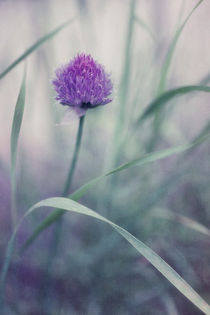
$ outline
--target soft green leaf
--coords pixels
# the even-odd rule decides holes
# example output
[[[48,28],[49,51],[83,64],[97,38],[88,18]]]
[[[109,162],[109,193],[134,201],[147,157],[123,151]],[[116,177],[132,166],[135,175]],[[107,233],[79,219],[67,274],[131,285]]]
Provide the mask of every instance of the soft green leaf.
[[[116,121],[113,136],[113,146],[111,150],[112,154],[110,161],[111,161],[111,166],[115,167],[118,163],[119,157],[119,152],[121,151],[120,146],[122,139],[123,129],[125,125],[126,115],[126,105],[128,93],[130,76],[131,69],[132,55],[131,57],[132,51],[133,39],[134,33],[135,19],[134,19],[137,0],[131,0],[130,3],[129,14],[129,18],[127,26],[127,32],[126,37],[124,54],[123,58],[124,62],[122,72],[119,88],[118,114],[116,116]]]
[[[164,150],[154,152],[143,156],[122,165],[100,176],[95,178],[82,186],[76,191],[68,197],[76,201],[80,199],[85,193],[101,180],[106,177],[124,170],[137,165],[140,166],[163,159],[172,155],[180,153],[193,148],[209,138],[210,134],[209,133],[197,139],[193,142],[188,144],[178,146]],[[64,214],[64,211],[58,209],[51,214],[37,227],[29,238],[25,243],[21,249],[20,253],[22,253],[38,236],[41,232],[49,226],[61,216]]]
[[[155,216],[157,216],[173,221],[177,222],[193,230],[203,234],[207,236],[210,236],[210,229],[207,228],[207,227],[200,223],[192,219],[177,213],[172,212],[166,209],[161,209],[154,213]]]
[[[201,0],[197,2],[197,3],[186,18],[182,24],[177,30],[174,36],[167,52],[166,57],[162,66],[160,77],[160,79],[157,91],[157,97],[161,95],[164,91],[168,73],[172,60],[178,40],[179,39],[186,24],[190,18],[193,13],[197,8],[203,1],[204,0]],[[163,121],[164,117],[161,111],[161,106],[160,108],[156,108],[155,115],[153,123],[153,130],[151,138],[148,143],[147,146],[147,150],[148,152],[153,151],[153,150],[160,135],[161,126],[163,125]]]
[[[172,59],[174,53],[178,40],[179,39],[186,24],[190,18],[193,13],[197,8],[203,1],[204,0],[200,0],[194,7],[184,21],[180,27],[178,28],[168,50],[164,63],[162,67],[162,71],[161,73],[159,85],[158,90],[158,96],[160,93],[161,95],[164,90],[166,79],[168,72]]]
[[[163,107],[165,105],[172,99],[178,96],[184,95],[189,93],[192,92],[200,91],[205,92],[210,92],[210,87],[206,86],[199,85],[191,86],[185,86],[169,90],[161,95],[149,104],[146,109],[137,120],[136,123],[137,126],[147,118]]]
[[[210,81],[210,73],[209,73],[200,81],[200,85],[207,85]]]
[[[10,141],[11,151],[11,182],[12,190],[11,188],[12,194],[12,215],[13,223],[15,226],[16,220],[16,204],[15,200],[16,188],[16,178],[15,173],[16,163],[17,149],[19,136],[22,122],[25,104],[25,94],[26,74],[26,68],[25,68],[21,86],[15,108],[12,126],[11,137]]]
[[[144,20],[137,16],[135,16],[135,20],[139,26],[141,26],[149,35],[152,39],[153,40],[155,39],[154,35],[150,28],[149,27],[145,21],[144,23]]]
[[[54,37],[57,34],[63,29],[75,20],[73,19],[71,19],[62,24],[58,27],[56,28],[52,31],[42,37],[30,47],[20,56],[0,74],[0,79],[1,79],[16,66],[22,61],[29,55],[47,41]]]
[[[14,232],[8,245],[7,253],[1,277],[0,288],[1,288],[0,292],[3,294],[5,286],[6,278],[11,259],[14,246],[14,241],[19,228],[24,218],[38,208],[43,207],[59,208],[68,211],[74,212],[92,217],[109,224],[113,228],[119,233],[141,254],[169,281],[190,301],[202,311],[206,314],[210,314],[210,308],[209,306],[198,293],[196,293],[192,287],[172,268],[158,255],[150,248],[131,234],[126,230],[92,210],[72,200],[65,198],[62,197],[58,198],[50,198],[39,202],[29,209],[24,216],[17,228],[15,232]],[[2,302],[2,295],[1,299]]]

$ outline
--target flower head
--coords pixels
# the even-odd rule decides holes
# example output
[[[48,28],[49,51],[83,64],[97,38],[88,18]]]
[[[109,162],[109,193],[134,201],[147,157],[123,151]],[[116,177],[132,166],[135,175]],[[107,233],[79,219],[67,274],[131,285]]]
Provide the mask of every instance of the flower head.
[[[88,109],[96,107],[100,105],[104,105],[112,101],[110,97],[113,87],[110,77],[110,75],[106,73],[102,65],[98,64],[90,55],[83,54],[79,54],[67,64],[56,70],[56,76],[52,82],[57,93],[56,99],[63,105],[70,106],[77,114],[80,117],[84,115]]]

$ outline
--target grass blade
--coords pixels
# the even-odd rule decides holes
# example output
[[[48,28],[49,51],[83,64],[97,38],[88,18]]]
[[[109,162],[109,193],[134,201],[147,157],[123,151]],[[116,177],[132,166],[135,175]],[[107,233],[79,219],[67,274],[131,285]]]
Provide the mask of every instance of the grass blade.
[[[60,208],[64,210],[74,212],[95,218],[108,224],[124,237],[138,252],[142,255],[173,285],[190,301],[202,311],[206,314],[210,314],[210,307],[196,291],[171,267],[158,255],[150,248],[131,234],[126,230],[107,219],[91,209],[84,206],[70,199],[59,197],[57,198],[51,198],[43,200],[36,204],[28,210],[20,222],[17,228],[13,234],[9,242],[6,257],[4,264],[0,282],[1,294],[1,301],[2,301],[6,278],[10,263],[14,246],[14,241],[19,228],[24,218],[37,209],[43,207]]]
[[[149,27],[146,22],[139,17],[135,16],[135,20],[137,24],[143,28],[149,35],[154,42],[155,39],[154,35],[153,33]]]
[[[128,25],[126,39],[124,55],[124,62],[121,79],[119,89],[119,96],[118,109],[116,117],[116,122],[113,135],[113,146],[111,150],[112,154],[111,162],[111,166],[115,167],[118,164],[120,148],[118,144],[122,142],[121,140],[126,119],[126,105],[128,93],[130,76],[131,68],[131,63],[132,59],[131,55],[132,51],[133,37],[135,22],[135,18],[134,20],[136,5],[136,0],[130,0],[130,8]]]
[[[164,92],[167,76],[175,50],[178,40],[179,39],[186,24],[190,18],[193,13],[197,8],[203,1],[204,0],[201,0],[197,2],[197,3],[186,18],[180,27],[178,28],[170,45],[164,62],[162,68],[161,74],[160,75],[160,79],[157,91],[157,96],[159,96]],[[147,151],[149,152],[154,150],[156,143],[160,135],[160,129],[163,123],[163,115],[161,115],[161,109],[160,109],[155,113],[155,117],[153,123],[153,130],[151,138],[147,146]]]
[[[74,21],[74,19],[70,19],[56,28],[52,31],[42,37],[30,47],[19,57],[0,74],[0,79],[1,79],[16,66],[22,61],[29,55],[37,49],[43,44],[47,41],[51,39],[63,29],[67,26]]]
[[[76,201],[80,199],[84,194],[101,180],[110,175],[120,172],[136,165],[140,166],[160,160],[165,158],[185,151],[191,149],[195,147],[206,140],[210,137],[210,133],[208,133],[197,139],[193,142],[188,144],[178,146],[168,149],[154,152],[150,153],[131,161],[120,166],[100,176],[95,178],[82,186],[68,197]],[[40,233],[54,222],[61,216],[64,214],[64,211],[57,209],[51,214],[36,228],[32,234],[24,244],[20,251],[20,254],[33,243],[33,241],[37,238]]]
[[[158,91],[158,95],[163,93],[164,89],[166,80],[168,72],[172,59],[177,43],[184,28],[186,24],[190,18],[193,13],[197,8],[203,1],[204,0],[200,0],[194,7],[186,18],[182,24],[176,32],[174,37],[171,43],[165,59],[164,63],[162,67],[162,71],[159,84]]]
[[[200,85],[207,85],[210,81],[210,73],[209,73],[200,81]]]
[[[17,149],[19,136],[23,117],[25,105],[25,100],[26,78],[26,68],[25,66],[22,82],[17,101],[15,108],[15,110],[13,119],[10,143],[11,149],[10,147],[11,153],[10,151],[11,157],[11,175],[10,173],[11,179],[11,195],[12,203],[11,207],[12,211],[12,216],[13,226],[15,226],[17,218],[16,209],[16,165]]]
[[[141,124],[144,120],[153,114],[160,109],[162,109],[164,105],[165,105],[172,99],[178,96],[184,95],[189,93],[198,91],[205,92],[210,92],[210,87],[201,85],[194,85],[190,86],[184,86],[169,90],[161,95],[149,104],[146,109],[140,116],[136,121],[136,125],[137,125]]]
[[[210,229],[207,228],[207,227],[200,223],[192,219],[177,213],[174,213],[170,211],[165,209],[160,209],[162,210],[158,210],[156,214],[155,212],[155,215],[160,217],[166,219],[177,222],[193,230],[203,234],[207,236],[210,236]]]

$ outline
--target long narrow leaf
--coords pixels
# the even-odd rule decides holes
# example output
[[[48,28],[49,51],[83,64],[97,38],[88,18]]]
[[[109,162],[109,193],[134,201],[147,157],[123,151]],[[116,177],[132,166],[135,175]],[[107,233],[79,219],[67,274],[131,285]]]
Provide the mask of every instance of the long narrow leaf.
[[[195,147],[206,140],[210,137],[209,133],[197,139],[193,142],[185,145],[178,146],[168,149],[154,152],[143,156],[122,165],[100,176],[95,178],[82,186],[68,197],[76,201],[80,199],[85,193],[101,180],[110,175],[120,172],[136,165],[140,166],[160,160],[165,158],[185,151],[191,149]],[[57,209],[51,214],[36,228],[32,234],[24,244],[20,251],[21,254],[25,249],[31,245],[33,241],[37,238],[40,233],[54,222],[61,216],[64,214],[64,210],[59,210]]]
[[[161,95],[148,105],[146,109],[136,121],[136,125],[138,125],[146,119],[164,106],[172,99],[178,96],[184,95],[189,93],[198,91],[205,92],[210,92],[210,87],[201,85],[193,85],[191,86],[184,86],[177,88],[169,90]]]
[[[178,40],[179,39],[186,24],[190,18],[193,13],[197,8],[203,1],[204,0],[200,0],[194,7],[184,21],[175,34],[175,35],[171,43],[166,56],[164,63],[162,67],[162,71],[160,79],[160,81],[158,89],[158,95],[162,93],[164,90],[166,79],[168,72],[172,59],[174,53]]]
[[[72,200],[65,198],[61,197],[59,198],[50,198],[39,202],[29,209],[26,213],[12,236],[8,246],[6,257],[2,272],[0,286],[1,290],[0,291],[2,295],[0,300],[2,301],[4,289],[5,287],[6,277],[9,267],[13,251],[15,238],[19,228],[24,218],[38,208],[43,207],[59,208],[68,211],[74,212],[95,218],[108,224],[124,237],[131,245],[153,265],[158,271],[180,291],[183,295],[203,312],[206,314],[210,314],[210,307],[196,291],[171,267],[158,255],[150,248],[142,242],[136,238],[130,233],[126,230],[92,210]]]
[[[52,31],[42,37],[30,47],[20,56],[0,74],[0,79],[1,79],[16,66],[22,61],[30,54],[37,49],[43,44],[47,41],[51,39],[63,29],[75,20],[73,19],[71,19],[62,24],[58,27],[56,28]]]
[[[180,214],[176,213],[170,211],[165,209],[162,209],[153,214],[156,216],[162,217],[162,218],[177,222],[193,230],[203,234],[207,236],[210,236],[210,229],[207,228],[207,227],[200,223],[192,219]]]
[[[135,20],[139,26],[140,26],[148,33],[152,40],[156,39],[155,38],[153,33],[149,27],[145,21],[144,23],[144,20],[137,16],[135,16]]]
[[[117,111],[115,127],[113,135],[113,146],[111,150],[112,154],[110,161],[111,161],[111,167],[115,167],[118,163],[120,149],[119,144],[121,144],[122,140],[123,129],[125,125],[126,115],[126,105],[128,93],[129,84],[131,68],[131,64],[132,56],[131,58],[133,39],[134,33],[135,19],[134,19],[137,0],[131,0],[130,3],[129,18],[125,46],[124,57],[124,62],[120,84],[119,89],[119,94],[118,111]],[[112,185],[114,183],[111,183],[111,187]]]
[[[209,73],[200,81],[200,85],[207,85],[210,81],[210,73]]]
[[[10,140],[11,152],[11,181],[12,203],[12,213],[13,225],[15,225],[16,221],[16,201],[15,203],[16,195],[16,163],[17,149],[19,136],[22,122],[25,105],[25,96],[26,74],[26,68],[25,68],[21,86],[17,101],[15,108],[12,126],[11,136]]]
[[[203,1],[204,0],[201,0],[197,2],[197,3],[186,18],[182,24],[177,30],[174,36],[170,45],[163,64],[161,72],[160,77],[159,83],[157,91],[157,97],[161,95],[164,91],[168,73],[172,60],[178,40],[179,39],[186,24],[195,10]],[[147,145],[147,151],[149,152],[154,150],[157,141],[160,135],[161,125],[162,127],[164,117],[161,112],[161,108],[157,109],[155,113],[155,117],[153,123],[153,130],[152,135]]]

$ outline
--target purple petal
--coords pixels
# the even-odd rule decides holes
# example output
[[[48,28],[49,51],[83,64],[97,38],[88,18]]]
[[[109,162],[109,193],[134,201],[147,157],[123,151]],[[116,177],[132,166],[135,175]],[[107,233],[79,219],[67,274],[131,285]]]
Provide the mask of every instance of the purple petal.
[[[102,65],[98,64],[90,55],[78,54],[74,59],[70,61],[67,65],[63,66],[56,70],[56,76],[52,82],[57,95],[56,99],[62,104],[68,105],[73,107],[79,117],[84,116],[88,108],[84,108],[86,104],[90,104],[89,109],[97,106],[104,105],[112,101],[113,100],[109,97],[112,92],[113,86],[110,77],[110,75],[106,73]]]

